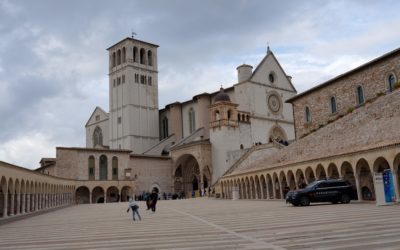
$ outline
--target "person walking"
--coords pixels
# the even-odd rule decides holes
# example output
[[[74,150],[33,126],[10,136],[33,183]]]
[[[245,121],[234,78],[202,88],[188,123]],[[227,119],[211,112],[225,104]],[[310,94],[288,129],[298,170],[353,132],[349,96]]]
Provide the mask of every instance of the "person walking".
[[[158,198],[158,194],[156,190],[153,190],[151,196],[150,194],[151,206],[152,212],[154,213],[156,209],[156,205]]]
[[[140,221],[141,219],[141,217],[139,213],[139,207],[135,201],[134,199],[130,198],[129,201],[127,212],[128,213],[131,208],[132,212],[134,222],[135,220],[135,215],[136,213]]]

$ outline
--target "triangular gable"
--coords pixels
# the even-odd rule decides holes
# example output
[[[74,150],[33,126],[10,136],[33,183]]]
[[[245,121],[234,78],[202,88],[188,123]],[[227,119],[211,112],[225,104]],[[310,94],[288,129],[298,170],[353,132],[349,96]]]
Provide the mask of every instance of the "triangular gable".
[[[95,117],[96,115],[100,115],[100,121],[110,118],[109,117],[108,113],[107,113],[101,108],[97,106],[93,112],[85,125],[86,128],[89,124],[90,124],[94,122],[95,122]]]
[[[297,92],[295,88],[284,71],[279,62],[274,55],[272,51],[268,50],[267,54],[259,64],[253,72],[251,77],[250,77],[249,81],[260,83],[271,86],[283,89],[286,89],[290,91]],[[275,80],[273,84],[269,80],[269,75],[271,72],[275,72]]]

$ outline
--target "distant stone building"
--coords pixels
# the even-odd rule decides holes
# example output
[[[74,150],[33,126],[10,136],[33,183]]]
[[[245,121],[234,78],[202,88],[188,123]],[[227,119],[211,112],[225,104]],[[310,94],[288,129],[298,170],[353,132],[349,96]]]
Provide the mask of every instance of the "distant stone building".
[[[263,198],[274,199],[283,197],[283,190],[287,187],[294,189],[305,183],[309,183],[316,179],[331,178],[343,178],[352,183],[356,189],[359,200],[376,200],[373,173],[380,173],[389,168],[393,174],[397,202],[399,200],[400,176],[400,133],[397,128],[400,121],[400,114],[398,109],[400,97],[398,78],[400,74],[400,49],[397,49],[287,100],[293,104],[295,121],[296,141],[272,155],[262,146],[257,149],[252,154],[244,156],[231,172],[223,177],[220,182],[221,192],[224,197],[231,198],[233,191],[242,198]]]

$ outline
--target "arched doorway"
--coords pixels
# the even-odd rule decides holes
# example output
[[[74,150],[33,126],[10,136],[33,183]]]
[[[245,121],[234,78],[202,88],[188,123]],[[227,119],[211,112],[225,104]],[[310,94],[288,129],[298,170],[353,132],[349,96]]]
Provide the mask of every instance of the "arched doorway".
[[[85,186],[81,186],[77,188],[75,193],[76,201],[77,204],[86,204],[90,203],[90,193],[89,189]]]
[[[106,201],[107,203],[118,202],[120,198],[119,191],[117,187],[113,186],[112,186],[107,189],[107,199]]]
[[[357,189],[355,176],[354,173],[353,168],[349,162],[343,162],[341,167],[341,171],[342,179],[346,180],[347,181],[352,185],[354,190],[355,198],[358,199]]]
[[[270,174],[267,174],[266,177],[267,186],[268,194],[268,198],[271,199],[274,197],[273,192],[274,191],[273,188],[272,178],[271,178]]]
[[[130,200],[128,199],[133,197],[133,191],[131,187],[129,186],[124,186],[121,191],[121,201],[124,202],[128,201]]]
[[[92,190],[92,203],[104,203],[104,189],[101,187],[98,186],[96,187]]]
[[[178,194],[183,192],[191,196],[193,191],[198,192],[201,187],[201,178],[199,165],[195,157],[189,154],[185,154],[178,158],[176,166],[177,166],[174,172],[174,191]],[[208,181],[207,184],[208,186]]]
[[[319,164],[316,169],[316,178],[319,180],[324,180],[326,179],[326,175],[324,167],[320,164]]]
[[[330,179],[339,179],[339,174],[337,166],[333,163],[331,163],[330,165],[329,163],[328,170],[328,175]]]
[[[308,184],[316,180],[315,179],[314,173],[311,167],[308,167],[305,171],[305,175],[307,183]]]
[[[362,200],[375,200],[375,193],[373,179],[368,162],[364,159],[360,159],[357,163],[356,166],[356,170],[358,174],[361,191]]]

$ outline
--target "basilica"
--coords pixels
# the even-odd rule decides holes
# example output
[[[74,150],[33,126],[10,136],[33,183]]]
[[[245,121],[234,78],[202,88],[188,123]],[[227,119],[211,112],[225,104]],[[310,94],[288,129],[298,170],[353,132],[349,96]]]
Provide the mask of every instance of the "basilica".
[[[32,171],[0,161],[0,218],[71,204],[118,202],[154,189],[161,193],[180,193],[198,196],[201,191],[213,190],[212,196],[229,199],[283,199],[285,189],[295,189],[316,179],[329,178],[343,178],[353,184],[359,200],[376,200],[373,174],[391,169],[394,177],[396,200],[400,198],[400,133],[397,128],[400,123],[400,96],[398,80],[400,73],[400,49],[394,50],[298,95],[291,78],[284,70],[270,48],[266,48],[265,56],[255,67],[245,64],[237,66],[237,81],[223,86],[215,85],[215,89],[208,93],[200,93],[185,101],[171,103],[160,109],[158,101],[158,45],[128,37],[107,48],[109,59],[109,107],[95,107],[86,124],[86,147],[56,147],[56,158],[41,158],[39,169]]]

